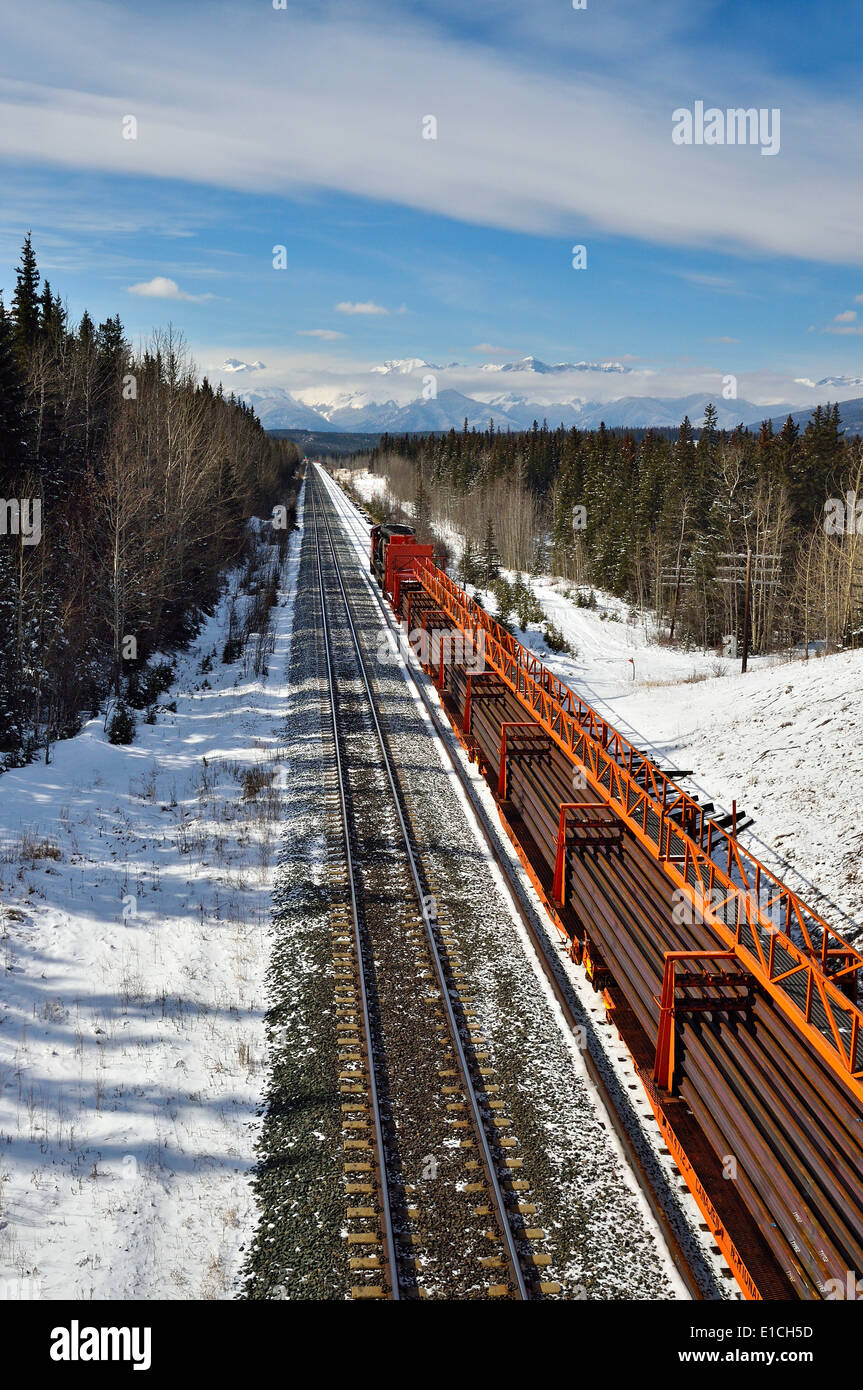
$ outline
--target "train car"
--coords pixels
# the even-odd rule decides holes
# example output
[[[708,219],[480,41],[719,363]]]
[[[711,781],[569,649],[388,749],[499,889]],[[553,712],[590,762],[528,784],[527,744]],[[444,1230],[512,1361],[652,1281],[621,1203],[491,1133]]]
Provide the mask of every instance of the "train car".
[[[409,568],[417,561],[432,561],[434,547],[417,543],[415,527],[409,525],[394,523],[385,523],[374,526],[371,531],[370,571],[374,574],[383,592],[392,598],[395,594],[398,571]]]
[[[391,523],[375,524],[371,530],[371,542],[370,571],[378,577],[378,581],[383,587],[386,561],[386,549],[393,536],[415,537],[416,533],[415,528],[409,525]]]

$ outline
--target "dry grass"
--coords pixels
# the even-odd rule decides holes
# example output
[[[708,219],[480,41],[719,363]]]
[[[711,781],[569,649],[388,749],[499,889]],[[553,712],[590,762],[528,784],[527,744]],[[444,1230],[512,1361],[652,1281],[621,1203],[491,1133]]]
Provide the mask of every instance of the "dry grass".
[[[62,859],[62,851],[55,841],[49,838],[39,836],[35,829],[23,830],[21,839],[5,849],[2,855],[2,862],[9,864],[33,863],[46,859],[56,861]]]

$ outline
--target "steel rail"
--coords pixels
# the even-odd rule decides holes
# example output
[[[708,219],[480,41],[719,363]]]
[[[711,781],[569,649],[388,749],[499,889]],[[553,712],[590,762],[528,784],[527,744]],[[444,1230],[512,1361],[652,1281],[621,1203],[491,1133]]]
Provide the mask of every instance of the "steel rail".
[[[837,1149],[831,1154],[818,1153],[820,1133],[809,1105],[809,1130],[794,1118],[796,1107],[776,1101],[776,1083],[786,1080],[781,1072],[770,1084],[771,1053],[744,1034],[739,1043],[735,1031],[722,1023],[719,1036],[731,1055],[723,1062],[709,1035],[702,1040],[683,1022],[680,1031],[706,1096],[712,1099],[706,1109],[686,1079],[681,1092],[700,1116],[702,1128],[718,1155],[754,1146],[761,1157],[750,1159],[757,1180],[749,1186],[748,1206],[766,1234],[778,1263],[785,1268],[789,1282],[799,1297],[819,1297],[826,1274],[860,1262],[859,1233],[847,1227],[841,1213],[849,1213],[830,1163],[839,1161]],[[560,768],[550,770],[550,782],[530,791],[531,781],[516,762],[510,773],[528,800],[520,809],[539,846],[553,841],[558,803],[572,798]],[[789,1079],[818,1086],[818,1064],[831,1063],[817,1048],[814,1055],[805,1038],[766,991],[763,1003],[756,998],[756,1014],[762,1029],[785,1028],[789,1043]],[[614,949],[630,939],[625,932],[622,941],[601,928],[609,965],[614,960],[616,976],[629,975],[629,997],[648,1036],[655,1030],[655,1001],[644,974],[656,976],[656,965],[622,961]],[[517,718],[522,701],[510,684],[507,694],[478,702],[474,716],[485,762],[494,769],[501,739],[499,723]],[[649,913],[651,894],[664,898],[671,886],[661,863],[652,857],[640,867],[646,876],[641,907]],[[709,921],[669,935],[663,945],[710,947]],[[842,1144],[843,1122],[838,1108],[820,1116],[828,1148]],[[426,606],[438,597],[420,589],[406,596],[410,622],[414,611],[425,626]],[[743,1076],[743,1092],[737,1095],[722,1070],[726,1064]],[[650,945],[642,943],[649,956],[656,951],[661,975],[663,934]],[[725,1113],[726,1137],[713,1132],[712,1114]],[[854,1105],[852,1092],[833,1096],[833,1105]],[[860,1154],[852,1136],[848,1137],[856,1156],[847,1159],[853,1165]],[[638,916],[629,925],[637,939],[640,925]],[[821,1076],[821,1088],[831,1090],[830,1077]],[[832,1067],[834,1087],[845,1080]],[[839,1262],[831,1271],[827,1248]],[[814,1203],[807,1227],[806,1202]],[[726,1098],[725,1106],[717,1099],[716,1085]],[[729,1148],[728,1134],[735,1133],[738,1141]],[[766,1155],[782,1157],[777,1168]],[[787,1184],[792,1175],[796,1180],[793,1192]],[[443,620],[456,621],[451,614],[442,614]],[[715,1013],[723,1015],[721,1003]]]
[[[521,1261],[507,1214],[505,1201],[498,1177],[486,1130],[445,977],[444,968],[435,938],[425,894],[424,885],[406,821],[390,754],[379,718],[348,596],[342,577],[334,540],[326,513],[322,509],[321,513],[332,553],[335,573],[341,593],[359,667],[401,832],[415,890],[451,1031],[482,1151],[484,1165],[498,1211],[509,1262],[520,1299],[527,1300],[529,1295],[521,1265]],[[316,526],[318,514],[316,503],[315,508]]]
[[[527,800],[518,802],[518,807],[538,846],[553,844],[556,830],[554,812],[571,794],[559,767],[550,767],[539,787],[532,784],[532,779],[517,761],[509,773]],[[769,1218],[756,1195],[755,1188],[750,1186],[749,1206],[754,1199],[761,1214],[758,1219],[780,1265],[786,1269],[791,1286],[800,1292],[801,1279],[810,1290],[820,1289],[823,1279],[823,1270],[812,1264],[812,1258],[816,1253],[811,1239],[803,1242],[809,1253],[809,1274],[805,1275],[794,1257],[800,1237],[798,1226],[800,1215],[794,1216],[799,1201],[791,1201],[787,1189],[781,1198],[774,1194],[771,1199],[774,1205],[778,1200],[783,1211],[792,1215],[792,1224],[784,1223],[787,1242],[781,1249],[773,1238],[775,1223]],[[515,696],[510,692],[505,695],[481,700],[474,711],[475,737],[483,751],[484,761],[493,771],[502,737],[501,725],[517,717],[517,709],[512,708]],[[634,1006],[647,1036],[655,1035],[655,1000],[646,982],[646,959],[634,966],[636,973],[629,972],[629,1003]],[[670,884],[652,859],[641,866],[641,871],[647,875],[643,893],[660,896],[644,896],[643,907],[648,914],[670,891]],[[613,930],[611,940],[607,936],[603,947],[609,966],[613,961],[618,984],[627,970],[615,948],[629,943],[631,933],[638,937],[640,924],[637,916],[621,938]],[[816,1163],[812,1175],[820,1190],[818,1201],[819,1218],[825,1221],[823,1240],[832,1241],[827,1232],[836,1224],[830,1214],[831,1206],[827,1193],[830,1186],[829,1172]],[[751,1134],[754,1115],[732,1100],[729,1092],[726,1123],[733,1132],[741,1125]],[[686,935],[686,940],[665,939],[665,946],[670,949],[696,946],[700,949],[710,946],[710,938],[703,935],[705,927],[697,932],[697,942]],[[796,1064],[797,1074],[801,1076],[805,1068],[807,1055],[804,1041],[797,1033],[795,1040],[798,1060]],[[689,1049],[700,1050],[700,1044],[684,1024],[683,1030]],[[713,1136],[711,1140],[717,1154],[729,1152],[729,1144]],[[703,1116],[705,1108],[697,1104],[697,1097],[689,1093],[688,1098],[691,1106]],[[777,1171],[774,1181],[769,1183],[771,1191],[781,1189],[783,1179]],[[412,612],[423,602],[411,593]],[[646,998],[639,1003],[631,997],[633,989],[636,996],[646,991]],[[603,916],[599,901],[593,901],[593,912]],[[722,1112],[724,1107],[714,1096],[713,1109]],[[599,920],[594,915],[591,928],[593,934],[599,927]],[[761,1164],[765,1175],[769,1178],[771,1163]],[[849,1257],[840,1257],[840,1268],[845,1270]],[[722,1087],[721,1077],[714,1071],[714,1083]],[[702,1123],[702,1130],[711,1137],[711,1127]],[[647,974],[655,976],[656,970],[651,966]],[[733,1034],[722,1031],[727,1039],[733,1039]],[[662,959],[659,955],[659,969],[661,978]],[[834,1250],[841,1249],[841,1239],[838,1247],[832,1242]],[[782,1133],[780,1128],[777,1132],[777,1144]],[[796,1130],[798,1144],[802,1131]],[[786,1166],[786,1175],[793,1170],[793,1160],[791,1169]],[[458,687],[464,695],[464,682]],[[799,1296],[812,1296],[801,1291]],[[768,1091],[768,1105],[772,1101]],[[571,862],[570,873],[575,868]],[[779,1125],[779,1115],[774,1118]],[[720,1004],[717,1012],[723,1012]],[[781,1017],[777,1010],[775,1018]],[[530,814],[531,805],[535,814]]]
[[[836,1185],[829,1157],[815,1154],[821,1126],[837,1146],[849,1135],[844,1161],[852,1171],[860,1166],[859,1143],[837,1109],[814,1118],[810,1104],[806,1109],[809,1129],[792,1118],[797,1109],[793,1102],[782,1104],[775,1093],[788,1082],[803,1083],[823,1067],[766,994],[755,998],[755,1019],[758,1029],[784,1027],[790,1044],[786,1070],[778,1066],[774,1050],[741,1032],[740,1038],[747,1048],[748,1065],[742,1061],[735,1029],[721,1025],[722,1045],[728,1055],[706,1058],[712,1046],[709,1033],[694,1033],[686,1023],[679,1025],[693,1078],[696,1060],[703,1052],[715,1086],[706,1112],[722,1119],[727,1138],[713,1141],[718,1155],[738,1151],[728,1136],[739,1123],[749,1126],[757,1122],[760,1110],[761,1160],[751,1166],[779,1194],[781,1169],[794,1182],[798,1199],[790,1200],[788,1192],[773,1198],[777,1220],[762,1228],[771,1244],[772,1229],[784,1211],[792,1219],[785,1223],[786,1253],[776,1251],[783,1261],[795,1251],[801,1238],[799,1202],[812,1201],[822,1230],[817,1243],[804,1240],[809,1252],[809,1282],[820,1289],[827,1257],[817,1251],[831,1248],[839,1254],[838,1270],[862,1266],[861,1235],[844,1229],[844,1221],[859,1205],[859,1198],[843,1198]],[[663,885],[646,877],[640,889],[634,866],[613,862],[613,879],[606,880],[603,893],[608,906],[593,897],[589,928],[647,1037],[656,1036],[656,995],[665,951],[709,947],[711,942],[704,925],[672,927],[669,915],[660,931],[654,895]],[[583,901],[601,886],[597,876],[604,861],[573,857],[569,864],[575,895]],[[530,796],[556,805],[567,792],[559,768]],[[853,1100],[836,1077],[821,1074],[820,1085],[825,1095],[833,1088],[832,1104],[853,1111]],[[736,1095],[733,1083],[734,1058],[747,1069],[755,1103]],[[525,798],[531,783],[517,767],[512,772],[520,812],[532,827]],[[494,749],[500,737],[486,715],[477,718],[482,741]],[[708,1134],[711,1128],[703,1122],[704,1109],[684,1078],[680,1092],[702,1118],[702,1128]],[[549,842],[553,829],[549,815],[542,811],[537,843]],[[645,935],[641,925],[648,927],[653,913],[653,936]],[[717,1003],[716,1016],[723,1016],[722,1003]],[[703,1080],[707,1073],[699,1065],[698,1074]]]
[[[378,1156],[379,1187],[383,1212],[383,1223],[390,1277],[390,1296],[395,1302],[400,1300],[398,1264],[393,1233],[394,1223],[386,1167],[386,1151],[376,1078],[368,992],[358,905],[358,894],[356,868],[351,846],[349,798],[339,742],[339,727],[335,676],[332,659],[330,628],[328,619],[318,523],[317,500],[312,492],[317,569],[321,607],[322,629],[326,659],[341,818],[343,823],[345,853],[350,889],[354,941],[362,1001],[363,1029],[369,1065],[369,1093],[374,1122],[375,1140]]]
[[[736,841],[712,822],[707,823],[707,847],[702,844],[705,825],[704,809],[640,753],[477,606],[449,578],[428,561],[416,560],[400,577],[416,579],[452,621],[476,643],[482,633],[484,659],[569,759],[584,767],[597,790],[662,867],[665,874],[694,900],[716,937],[733,950],[859,1100],[863,1098],[863,1012],[834,982],[863,968],[863,956]],[[770,903],[783,905],[788,931],[793,921],[805,938],[802,948],[774,923],[759,903],[765,884],[774,895]],[[736,905],[736,924],[732,929],[724,923],[715,903],[716,890]],[[699,823],[697,840],[676,824],[670,813],[676,806]],[[713,857],[712,835],[727,846],[727,868],[723,868]],[[845,962],[833,975],[826,974],[828,962],[837,955]],[[820,948],[811,939],[809,924],[821,931]],[[735,869],[743,885],[734,882]]]

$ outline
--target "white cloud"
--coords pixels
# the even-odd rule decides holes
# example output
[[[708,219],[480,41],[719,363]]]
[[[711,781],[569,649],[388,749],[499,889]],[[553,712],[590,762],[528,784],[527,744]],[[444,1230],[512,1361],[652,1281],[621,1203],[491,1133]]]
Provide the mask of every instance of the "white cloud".
[[[350,315],[384,316],[389,314],[389,310],[371,301],[357,302],[341,301],[335,307],[336,311],[343,314]]]
[[[136,284],[127,287],[128,293],[142,297],[195,302],[203,302],[214,298],[213,293],[207,293],[196,295],[181,290],[176,281],[167,277],[157,276],[149,281]]]
[[[850,323],[857,319],[857,311],[849,309],[838,314],[834,318],[834,322],[839,323]]]
[[[297,330],[297,336],[315,337],[325,341],[332,341],[345,338],[345,334],[338,331],[325,329],[314,329],[310,330]]]
[[[19,7],[4,37],[9,69],[39,80],[0,82],[0,153],[19,162],[202,183],[271,195],[319,189],[394,203],[471,223],[584,240],[601,231],[668,245],[713,247],[857,264],[863,261],[863,147],[836,138],[836,132],[860,128],[861,98],[812,89],[810,81],[770,71],[768,50],[762,68],[719,46],[700,51],[686,32],[684,5],[667,4],[656,32],[638,18],[604,28],[578,51],[583,27],[575,15],[555,50],[549,23],[541,23],[535,43],[514,44],[511,26],[527,23],[516,4],[505,6],[491,40],[463,43],[440,22],[426,24],[408,12],[383,22],[380,3],[275,11],[270,7],[218,7],[203,27],[196,7],[130,8],[121,27],[106,25],[103,5],[80,3],[73,19],[61,0],[44,0],[39,6]],[[673,146],[670,114],[708,74],[717,101],[728,91],[735,103],[783,107],[782,158],[764,161],[756,149]],[[632,22],[649,59],[634,66],[621,60]],[[420,117],[438,105],[439,140],[422,142]],[[121,139],[121,118],[128,110],[138,117],[138,140]],[[286,55],[293,58],[290,100],[284,98]],[[193,73],[185,55],[197,54]]]

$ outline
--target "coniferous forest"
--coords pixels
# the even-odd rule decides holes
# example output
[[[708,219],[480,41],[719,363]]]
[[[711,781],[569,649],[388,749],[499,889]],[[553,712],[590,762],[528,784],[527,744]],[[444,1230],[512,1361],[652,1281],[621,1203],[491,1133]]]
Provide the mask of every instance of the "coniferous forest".
[[[747,555],[750,560],[750,638],[753,652],[772,652],[814,642],[830,650],[863,644],[863,452],[859,438],[844,437],[837,404],[817,407],[802,430],[790,416],[778,433],[767,420],[759,430],[720,431],[713,406],[698,432],[684,419],[679,431],[550,429],[545,423],[525,432],[463,430],[434,435],[385,436],[364,463],[389,478],[394,498],[410,501],[421,530],[436,522],[451,526],[466,539],[461,577],[479,582],[482,556],[493,548],[507,567],[535,574],[549,571],[581,586],[602,588],[657,616],[658,630],[669,638],[729,652],[741,641]]]
[[[71,735],[112,696],[121,697],[153,655],[186,643],[219,595],[222,571],[243,556],[248,517],[284,505],[292,522],[298,458],[294,444],[268,438],[250,407],[199,379],[182,339],[171,329],[156,332],[147,346],[133,350],[116,315],[97,326],[86,311],[74,325],[59,294],[41,276],[28,234],[8,304],[0,298],[0,768],[25,761],[60,737]]]

